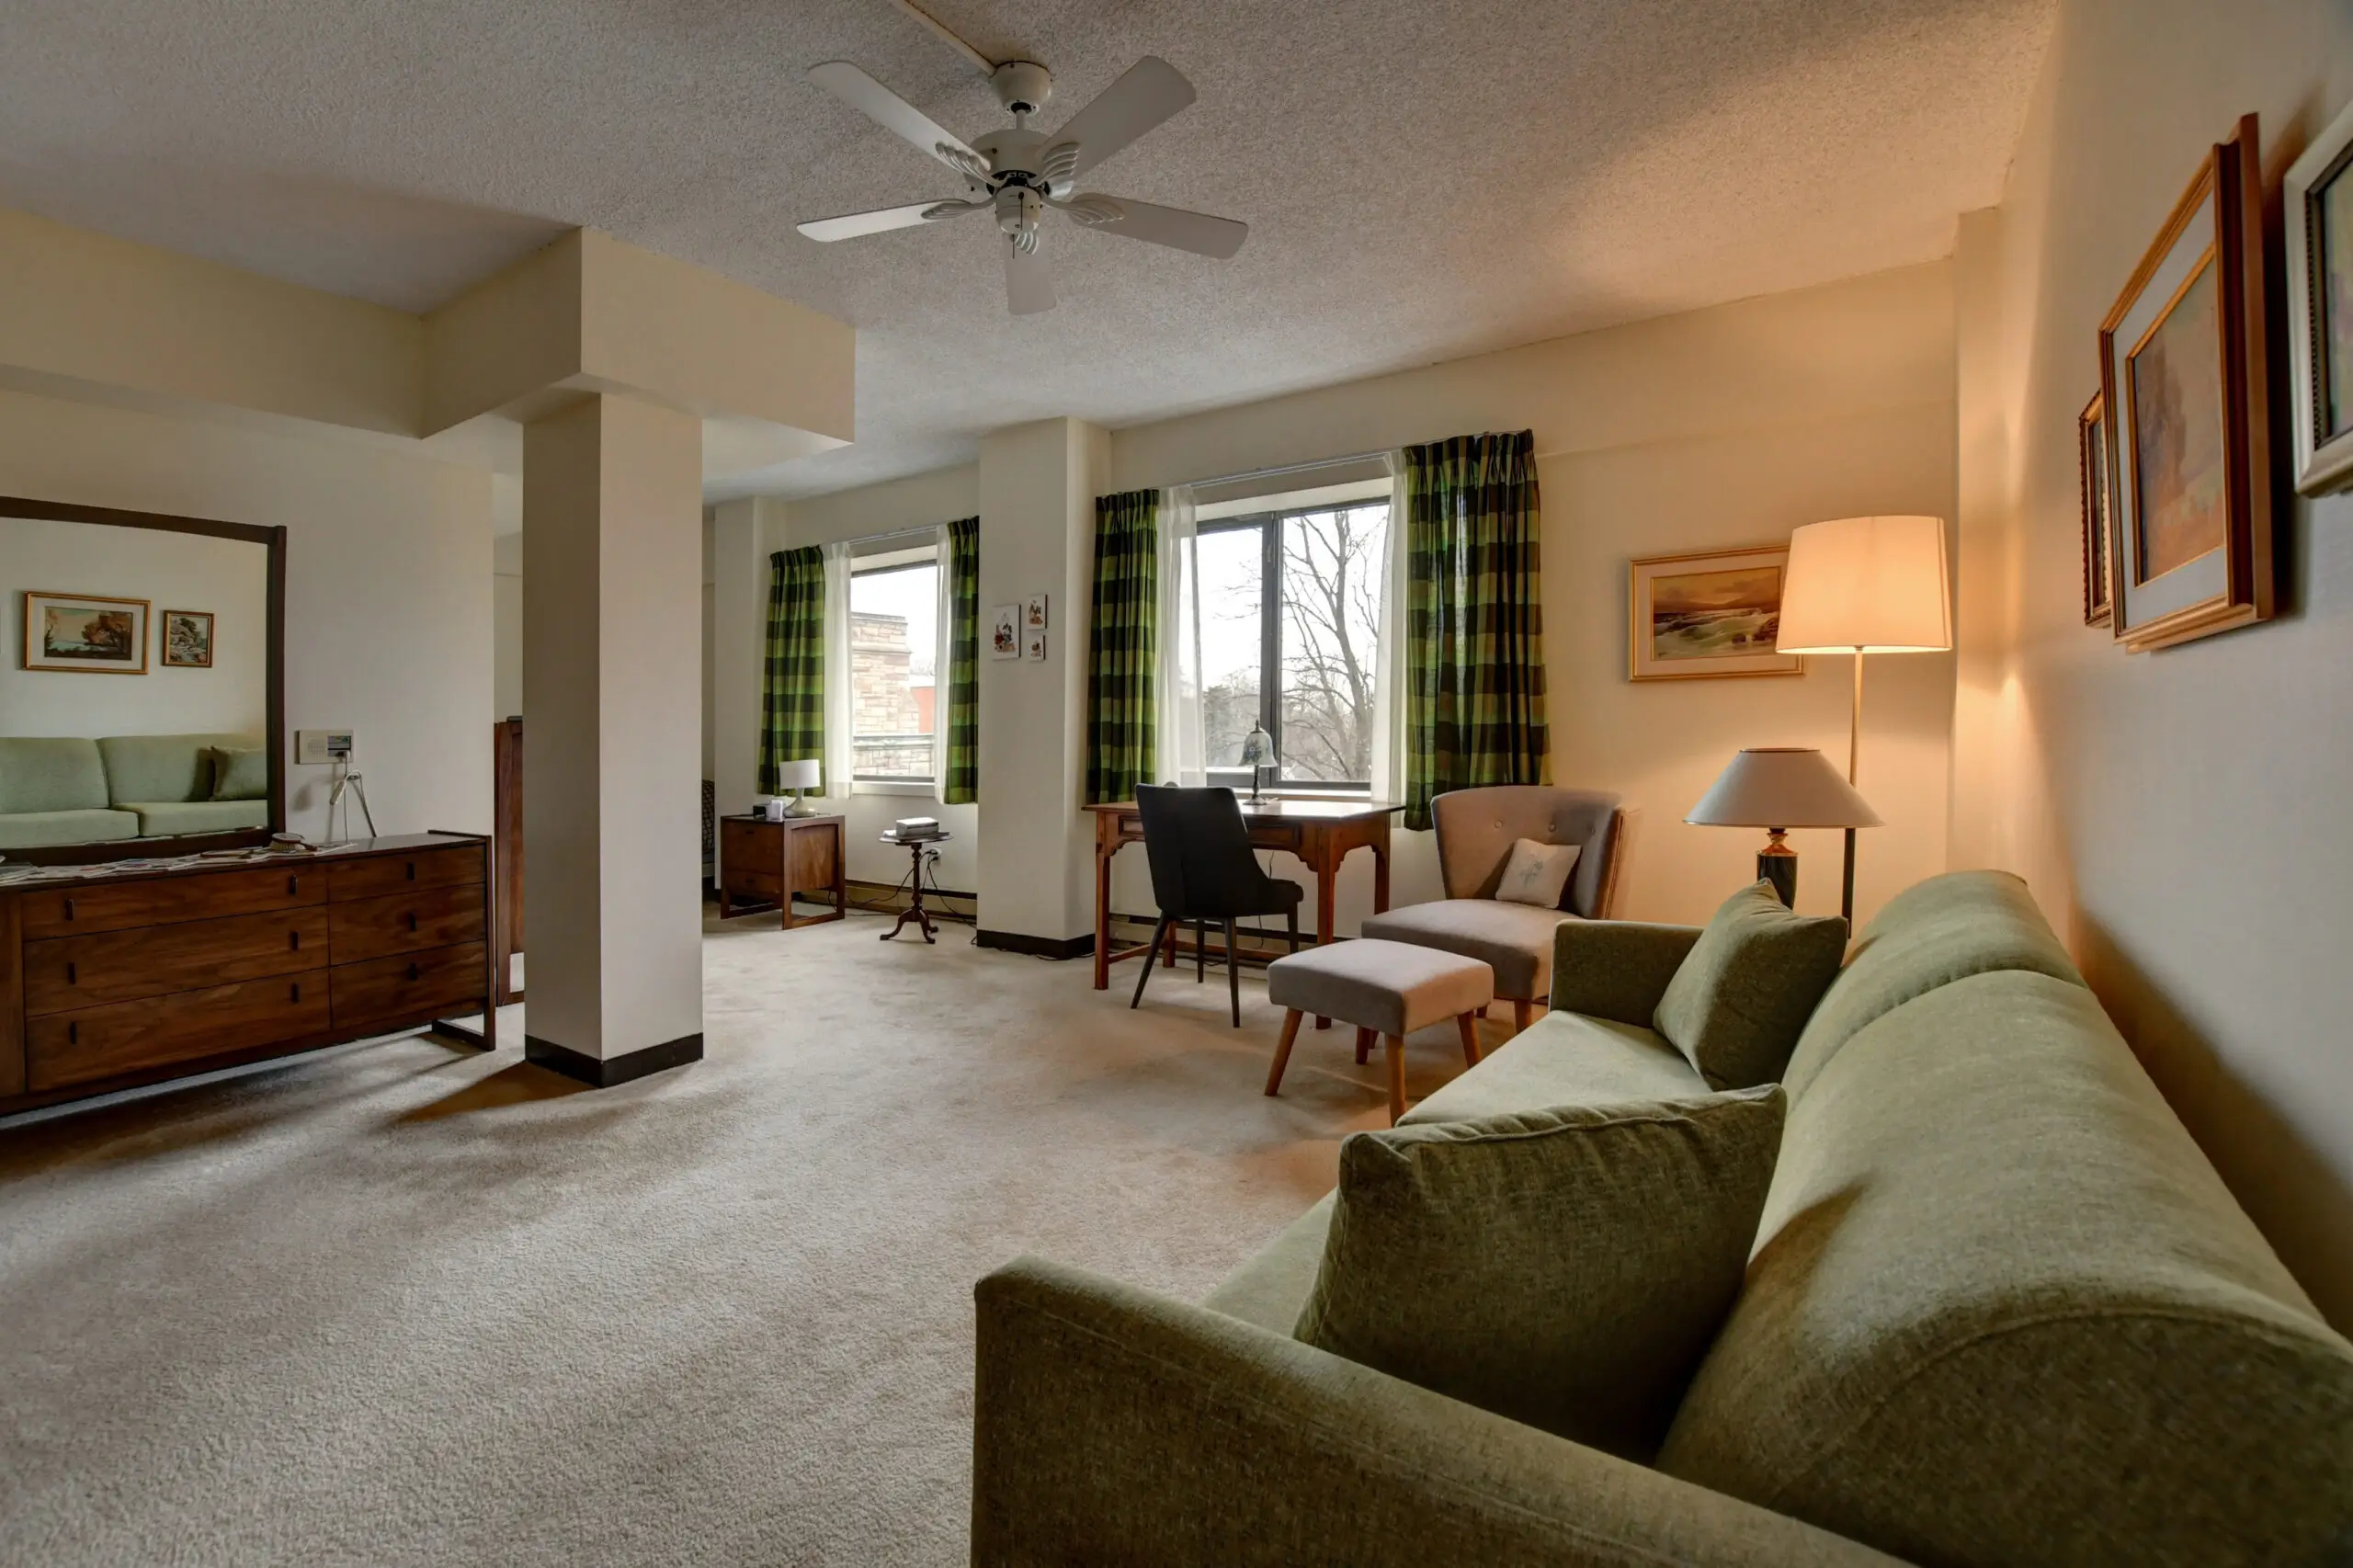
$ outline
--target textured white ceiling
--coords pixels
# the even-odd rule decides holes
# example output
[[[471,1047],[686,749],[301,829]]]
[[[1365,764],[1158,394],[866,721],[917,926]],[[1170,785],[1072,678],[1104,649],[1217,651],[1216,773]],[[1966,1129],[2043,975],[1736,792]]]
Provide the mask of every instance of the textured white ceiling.
[[[821,246],[792,232],[796,221],[957,193],[948,171],[801,80],[811,63],[850,58],[962,135],[1008,123],[978,75],[885,0],[9,0],[0,6],[0,203],[404,309],[423,310],[569,226],[591,225],[843,317],[859,328],[858,443],[768,470],[733,489],[806,494],[967,460],[981,431],[1063,413],[1119,426],[1947,255],[1957,212],[1995,202],[2051,24],[2051,0],[934,0],[929,8],[994,58],[1038,58],[1056,73],[1051,128],[1147,51],[1190,76],[1199,102],[1102,166],[1084,187],[1245,219],[1252,235],[1224,264],[1050,222],[1062,306],[1018,323],[1006,313],[997,243],[979,220]]]

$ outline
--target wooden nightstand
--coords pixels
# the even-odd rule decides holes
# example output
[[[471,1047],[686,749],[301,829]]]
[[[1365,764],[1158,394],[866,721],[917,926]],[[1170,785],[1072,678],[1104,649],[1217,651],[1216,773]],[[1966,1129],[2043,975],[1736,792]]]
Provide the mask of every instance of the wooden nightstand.
[[[779,905],[783,929],[844,919],[847,909],[844,815],[822,814],[771,821],[760,814],[723,816],[720,823],[720,911],[722,919],[731,918],[735,902]],[[818,916],[797,916],[793,898],[828,892],[832,893],[833,911]]]

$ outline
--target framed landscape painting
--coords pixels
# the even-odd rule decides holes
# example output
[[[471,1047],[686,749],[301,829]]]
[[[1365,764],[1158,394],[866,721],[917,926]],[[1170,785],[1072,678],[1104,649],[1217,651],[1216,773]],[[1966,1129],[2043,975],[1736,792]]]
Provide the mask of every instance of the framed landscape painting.
[[[1789,549],[1783,545],[1637,559],[1630,563],[1630,681],[1802,674],[1803,657],[1775,651]]]
[[[144,675],[148,666],[147,640],[150,601],[99,596],[27,591],[22,595],[24,620],[23,668],[27,670]]]
[[[2230,141],[2215,146],[2103,323],[2099,337],[2109,478],[2111,631],[2131,652],[2169,646],[2270,618],[2273,607],[2271,486],[2266,392],[2260,169],[2255,116],[2247,116]]]
[[[2298,491],[2313,496],[2353,487],[2353,107],[2348,107],[2290,168],[2283,182],[2290,317],[2289,324]]]
[[[162,663],[170,667],[210,668],[213,664],[213,613],[167,608],[162,612]]]

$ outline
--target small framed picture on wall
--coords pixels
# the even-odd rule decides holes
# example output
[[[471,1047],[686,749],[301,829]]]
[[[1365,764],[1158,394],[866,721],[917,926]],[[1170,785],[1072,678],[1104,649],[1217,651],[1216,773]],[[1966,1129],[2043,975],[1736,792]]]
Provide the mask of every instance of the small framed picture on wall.
[[[2289,324],[2297,489],[2315,496],[2353,487],[2353,106],[2348,106],[2287,171],[2283,183],[2290,319]]]
[[[1638,559],[1631,562],[1629,612],[1630,642],[1628,678],[1632,681],[1802,674],[1805,665],[1802,655],[1779,653],[1776,644],[1789,548],[1785,544]]]
[[[162,663],[168,667],[210,668],[213,664],[214,613],[188,610],[165,609],[162,611]]]
[[[1048,625],[1048,596],[1040,594],[1029,596],[1026,600],[1024,613],[1024,629],[1030,631],[1044,631]]]
[[[994,607],[990,613],[990,656],[1001,660],[1012,660],[1021,656],[1021,606],[1007,604]]]
[[[2106,626],[2110,619],[2109,469],[2108,430],[2102,397],[2096,393],[2078,418],[2082,545],[2082,591],[2085,623],[2088,626]]]
[[[28,671],[145,674],[148,668],[147,640],[151,601],[102,596],[27,591],[22,595],[25,639],[22,667]]]
[[[1022,656],[1026,661],[1043,661],[1046,657],[1046,632],[1042,630],[1024,631]]]

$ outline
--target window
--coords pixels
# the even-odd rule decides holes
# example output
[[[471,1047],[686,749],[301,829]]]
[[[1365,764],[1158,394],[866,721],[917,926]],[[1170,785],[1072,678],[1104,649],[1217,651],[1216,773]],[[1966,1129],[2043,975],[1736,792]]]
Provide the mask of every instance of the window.
[[[1247,787],[1251,773],[1239,760],[1244,741],[1254,725],[1263,725],[1276,742],[1279,783],[1294,788],[1369,790],[1371,773],[1378,633],[1389,503],[1385,500],[1202,523],[1197,539],[1202,668],[1202,724],[1211,781]]]
[[[873,566],[854,566],[849,595],[850,626],[852,774],[856,780],[929,783],[933,776],[933,738],[939,702],[935,661],[939,564],[934,548],[919,551],[894,551]]]

